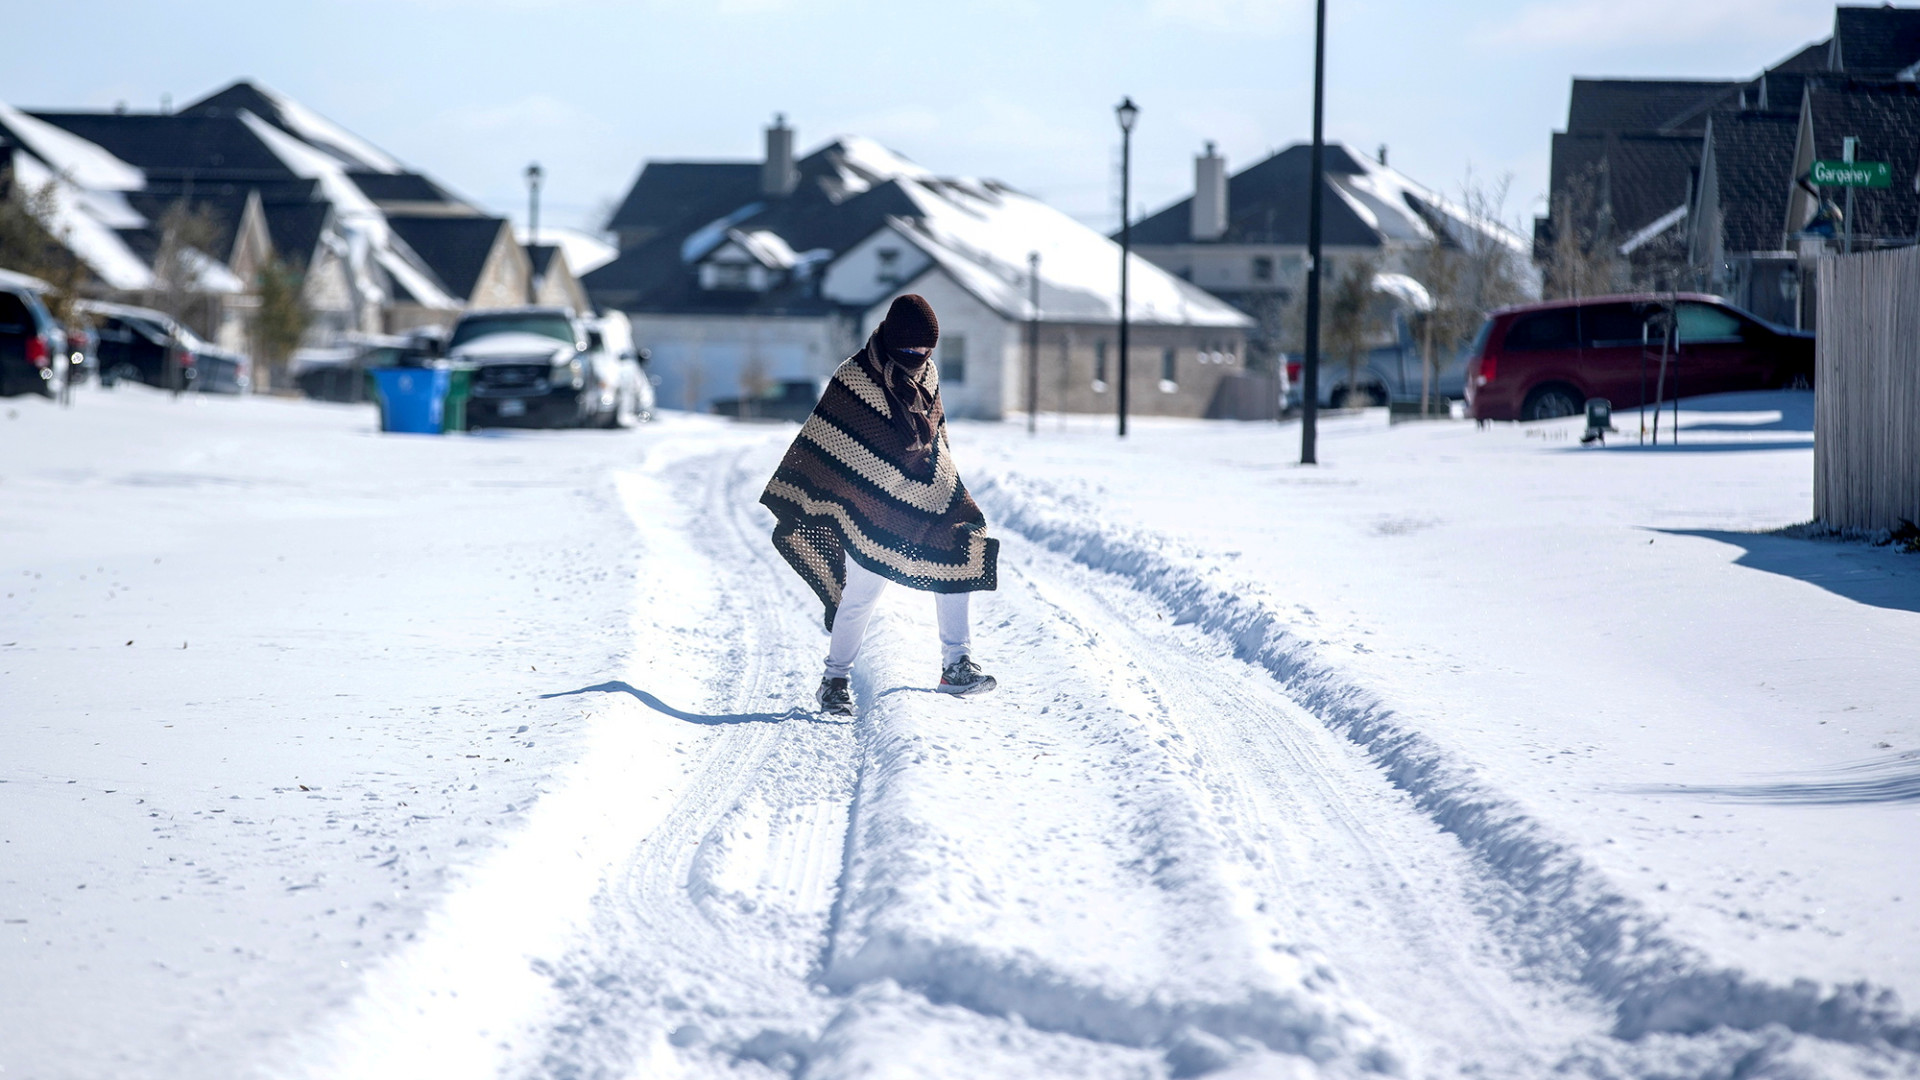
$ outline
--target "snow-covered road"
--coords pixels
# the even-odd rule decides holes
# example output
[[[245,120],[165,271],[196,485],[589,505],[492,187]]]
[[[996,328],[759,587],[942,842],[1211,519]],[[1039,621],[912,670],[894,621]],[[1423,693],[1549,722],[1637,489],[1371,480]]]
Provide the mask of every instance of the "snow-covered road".
[[[1011,428],[958,427],[955,446],[1003,542],[1001,589],[975,597],[975,643],[1003,690],[966,701],[937,695],[932,605],[921,594],[890,590],[855,675],[859,718],[830,722],[805,708],[825,645],[817,604],[773,552],[756,496],[791,430],[674,419],[621,441],[455,440],[444,450],[363,438],[343,445],[445,458],[449,478],[489,457],[529,458],[535,473],[577,495],[498,528],[502,544],[532,528],[578,531],[579,543],[633,545],[631,609],[587,608],[564,598],[550,627],[580,654],[516,680],[514,702],[562,732],[564,752],[519,781],[542,789],[476,857],[437,860],[446,882],[357,977],[350,998],[261,1012],[267,1032],[219,1058],[273,1077],[1099,1077],[1272,1076],[1693,1077],[1920,1076],[1920,1023],[1887,992],[1917,940],[1896,924],[1881,936],[1887,981],[1841,989],[1812,961],[1804,985],[1723,951],[1634,887],[1583,842],[1579,815],[1563,817],[1470,739],[1515,702],[1508,683],[1475,698],[1423,677],[1442,699],[1411,710],[1390,661],[1428,672],[1447,663],[1422,636],[1446,633],[1441,616],[1382,637],[1388,659],[1349,664],[1338,587],[1304,582],[1319,615],[1273,599],[1317,560],[1253,549],[1264,492],[1215,515],[1239,530],[1230,556],[1199,521],[1175,527],[1196,498],[1231,499],[1236,456],[1274,433],[1253,427],[1171,428],[1149,451],[1172,455],[1109,498],[1102,444],[1063,433],[1037,457]],[[4,1075],[104,1075],[70,1063],[72,1021],[17,997],[0,997],[0,1029],[51,1019],[53,1031]],[[193,1052],[159,1044],[117,1075],[199,1076]],[[1916,845],[1889,820],[1864,834],[1884,863],[1913,859]],[[1695,839],[1671,834],[1651,857],[1682,863]],[[1337,491],[1346,513],[1379,523],[1365,496]],[[1920,635],[1896,620],[1889,649],[1912,649]],[[1799,873],[1811,855],[1787,849],[1776,865]],[[1332,470],[1328,483],[1368,485],[1365,472]],[[1335,578],[1353,567],[1330,549],[1319,560]],[[1388,601],[1359,589],[1351,615]],[[63,953],[37,952],[50,979]]]

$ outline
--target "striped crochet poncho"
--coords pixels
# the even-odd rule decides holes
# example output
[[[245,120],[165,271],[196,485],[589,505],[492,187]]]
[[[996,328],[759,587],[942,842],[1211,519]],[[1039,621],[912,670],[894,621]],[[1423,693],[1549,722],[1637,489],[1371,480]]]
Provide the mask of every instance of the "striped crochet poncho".
[[[772,539],[778,551],[824,602],[826,628],[831,631],[845,582],[844,555],[885,578],[916,589],[940,593],[996,589],[998,541],[988,536],[982,513],[961,482],[953,463],[939,400],[935,363],[924,364],[921,377],[934,397],[930,415],[935,433],[930,453],[909,453],[907,435],[893,419],[889,398],[859,356],[842,363],[759,499],[777,517]]]

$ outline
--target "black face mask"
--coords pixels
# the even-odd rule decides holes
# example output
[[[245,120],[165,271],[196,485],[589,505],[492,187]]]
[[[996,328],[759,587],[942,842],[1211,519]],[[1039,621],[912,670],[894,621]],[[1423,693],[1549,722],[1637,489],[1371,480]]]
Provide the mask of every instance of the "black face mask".
[[[920,354],[900,349],[888,349],[888,355],[893,361],[910,369],[916,369],[925,363],[930,357],[931,353],[925,354]]]

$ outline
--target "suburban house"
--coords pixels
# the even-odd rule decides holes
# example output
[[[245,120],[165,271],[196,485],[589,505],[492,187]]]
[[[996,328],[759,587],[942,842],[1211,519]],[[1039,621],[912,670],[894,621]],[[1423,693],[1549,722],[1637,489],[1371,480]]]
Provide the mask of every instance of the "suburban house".
[[[1550,291],[1567,291],[1554,266],[1556,240],[1570,237],[1613,262],[1611,287],[1690,287],[1714,291],[1768,319],[1791,325],[1812,325],[1813,262],[1825,251],[1850,243],[1856,248],[1913,244],[1919,223],[1920,131],[1914,126],[1915,79],[1920,73],[1920,8],[1841,6],[1830,38],[1812,43],[1751,79],[1726,81],[1574,80],[1566,132],[1554,133],[1548,214],[1536,220],[1535,249]],[[1819,199],[1802,184],[1814,160],[1840,160],[1851,136],[1858,160],[1889,163],[1895,180],[1890,188],[1855,190],[1851,227],[1820,216],[1823,200],[1842,201],[1840,189],[1827,189]]]
[[[1255,320],[1252,348],[1262,361],[1282,355],[1286,308],[1305,293],[1311,146],[1294,144],[1230,176],[1225,159],[1210,142],[1195,160],[1195,193],[1131,224],[1133,250],[1161,268],[1216,295]],[[1323,290],[1346,268],[1363,261],[1372,266],[1382,290],[1414,298],[1422,293],[1405,275],[1412,254],[1439,238],[1452,243],[1503,245],[1517,252],[1525,251],[1525,239],[1499,222],[1483,218],[1388,166],[1384,146],[1371,158],[1336,142],[1324,146],[1322,186]],[[1396,334],[1404,330],[1404,320],[1396,320]]]
[[[307,343],[322,347],[358,334],[390,333],[451,321],[467,306],[526,303],[531,295],[585,301],[561,251],[543,253],[537,289],[533,261],[508,224],[298,103],[245,80],[177,110],[163,113],[31,111],[0,105],[0,162],[16,186],[35,191],[53,184],[62,241],[95,279],[91,290],[104,297],[167,306],[206,336],[246,352],[258,272],[271,257],[297,271],[312,319]]]
[[[1038,321],[1040,410],[1103,412],[1115,407],[1119,245],[1031,197],[995,180],[940,177],[866,138],[842,137],[796,159],[791,128],[779,120],[766,131],[766,156],[761,162],[649,162],[608,225],[621,245],[618,258],[582,278],[593,299],[630,315],[636,342],[650,350],[663,406],[704,410],[717,400],[759,393],[785,381],[821,382],[866,339],[894,296],[908,291],[925,295],[939,313],[943,333],[937,351],[944,403],[951,415],[996,418],[1028,407],[1028,324]],[[1224,378],[1242,370],[1249,318],[1206,292],[1136,257],[1130,267],[1130,404],[1140,414],[1206,416]]]

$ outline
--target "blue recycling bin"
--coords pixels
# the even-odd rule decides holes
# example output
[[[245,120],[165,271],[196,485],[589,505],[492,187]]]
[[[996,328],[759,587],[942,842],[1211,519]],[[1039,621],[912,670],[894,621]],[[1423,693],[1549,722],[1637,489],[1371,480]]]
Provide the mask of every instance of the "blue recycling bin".
[[[443,432],[444,409],[451,383],[451,374],[446,368],[376,368],[371,371],[375,381],[383,432],[438,434]]]

